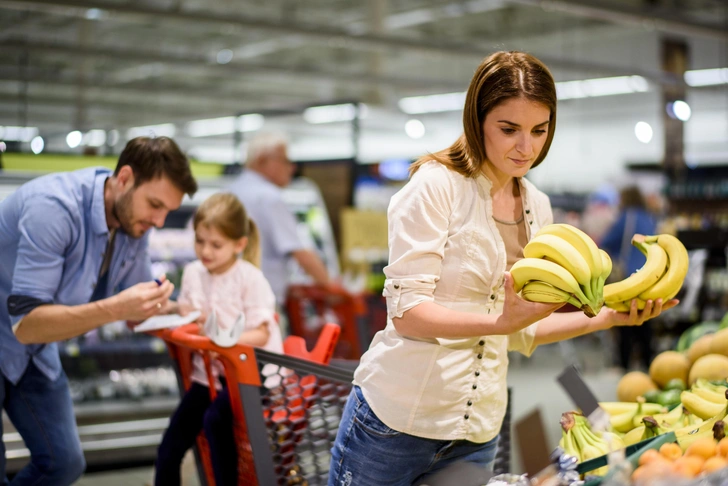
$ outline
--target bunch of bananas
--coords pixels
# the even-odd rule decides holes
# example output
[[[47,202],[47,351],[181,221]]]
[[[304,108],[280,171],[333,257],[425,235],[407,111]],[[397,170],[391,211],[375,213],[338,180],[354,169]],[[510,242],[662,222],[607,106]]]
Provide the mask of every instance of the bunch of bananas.
[[[515,263],[510,271],[514,281],[516,291],[520,291],[523,298],[532,302],[555,303],[569,303],[584,311],[586,315],[593,317],[598,313],[604,302],[603,295],[604,283],[612,268],[612,262],[606,252],[600,250],[591,238],[584,232],[568,224],[552,224],[542,228],[524,248],[524,258]]]
[[[688,269],[689,260],[687,251],[682,243],[676,237],[666,234],[650,236],[635,234],[632,239],[632,244],[638,248],[646,257],[646,261],[642,268],[623,280],[604,286],[603,293],[604,301],[607,306],[621,312],[629,312],[632,300],[637,299],[637,309],[644,309],[647,300],[655,300],[660,298],[666,301],[675,297],[681,288]]]
[[[681,393],[681,401],[684,407],[694,414],[704,419],[709,419],[721,413],[728,403],[726,397],[727,397],[728,387],[713,384],[707,380],[702,379],[698,379],[689,391],[685,391]]]
[[[723,405],[719,405],[720,409],[718,413],[696,426],[691,426],[685,427],[675,430],[677,441],[684,452],[688,447],[697,440],[704,437],[709,437],[720,440],[724,434],[725,420],[728,413],[728,387],[724,395]]]
[[[621,438],[617,435],[609,432],[605,432],[600,435],[592,431],[587,420],[583,415],[576,412],[565,412],[560,421],[562,429],[562,437],[559,444],[566,454],[576,457],[581,462],[597,458],[607,454],[613,450],[624,448],[624,444]],[[607,471],[607,467],[605,466],[596,470],[590,472],[591,475],[604,476]]]

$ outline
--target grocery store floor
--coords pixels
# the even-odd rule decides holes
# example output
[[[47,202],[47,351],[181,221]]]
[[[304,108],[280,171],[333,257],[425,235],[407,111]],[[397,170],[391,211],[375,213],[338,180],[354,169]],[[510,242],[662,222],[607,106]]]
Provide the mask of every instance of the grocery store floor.
[[[512,415],[514,424],[521,417],[539,407],[545,425],[547,441],[550,447],[555,447],[560,437],[559,418],[564,411],[574,409],[572,404],[555,379],[565,366],[577,361],[587,383],[600,400],[615,400],[616,385],[622,373],[618,370],[606,366],[610,352],[609,339],[601,340],[593,336],[586,336],[565,344],[544,346],[536,350],[532,357],[520,359],[520,355],[512,356],[509,374],[509,386],[513,388],[512,403]],[[152,484],[153,467],[138,468],[86,474],[77,484],[81,486],[127,486]],[[189,461],[185,468],[185,486],[198,486],[193,461]],[[511,466],[512,472],[522,472],[522,467],[519,455],[513,450]],[[515,438],[511,444],[515,448]]]

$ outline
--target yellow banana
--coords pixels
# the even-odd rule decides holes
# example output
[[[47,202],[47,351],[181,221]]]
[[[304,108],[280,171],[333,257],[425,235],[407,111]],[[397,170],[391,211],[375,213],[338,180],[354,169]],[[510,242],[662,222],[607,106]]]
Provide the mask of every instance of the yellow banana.
[[[515,263],[510,270],[515,286],[515,290],[518,291],[529,281],[542,281],[573,295],[584,305],[588,305],[589,301],[582,291],[578,283],[571,273],[561,266],[553,262],[547,260],[534,258],[523,258]]]
[[[705,420],[715,416],[725,409],[728,402],[721,404],[715,403],[707,400],[690,391],[685,391],[681,393],[681,401],[684,407],[693,414]]]
[[[544,258],[552,261],[560,265],[569,271],[586,292],[588,298],[590,292],[588,292],[592,277],[591,269],[584,258],[575,247],[561,237],[549,234],[545,234],[534,237],[524,248],[523,253],[525,258]]]
[[[577,300],[573,295],[544,282],[540,281],[530,281],[524,285],[521,290],[521,294],[524,299],[532,302],[553,303],[560,303],[567,302],[578,308],[582,308],[582,303]]]
[[[608,414],[611,416],[618,415],[627,412],[636,412],[639,404],[636,402],[599,402],[599,406]],[[644,403],[642,406],[642,412],[649,414],[658,414],[666,412],[666,408],[660,404],[650,403]]]
[[[652,415],[655,420],[660,424],[666,424],[671,426],[677,423],[684,415],[684,408],[681,406],[676,406],[673,410],[667,413],[659,414]]]
[[[604,304],[608,307],[618,311],[619,312],[625,312],[629,313],[631,308],[631,301],[624,302],[607,302]],[[646,304],[646,302],[638,298],[634,298],[637,302],[637,310],[643,310]]]
[[[536,235],[537,236],[547,234],[558,236],[565,240],[575,247],[587,262],[591,269],[592,276],[596,277],[602,274],[603,269],[602,262],[598,247],[591,238],[587,234],[575,227],[567,224],[552,224],[542,227]]]
[[[722,405],[726,405],[726,400],[725,393],[721,393],[713,391],[708,389],[697,387],[692,387],[691,392],[708,401],[714,403]]]
[[[629,446],[637,443],[641,441],[646,429],[647,428],[643,425],[635,428],[626,433],[622,439],[625,446]]]
[[[716,422],[724,420],[728,411],[728,405],[722,407],[718,413],[698,425],[691,425],[674,431],[678,442],[684,452],[693,443],[698,439],[705,437],[713,437],[713,428]]]
[[[604,302],[604,298],[603,293],[606,280],[611,273],[613,265],[610,256],[603,250],[599,249],[599,252],[602,259],[603,270],[600,276],[596,278],[595,290],[593,290],[594,296],[597,301],[597,304],[600,308]]]
[[[614,303],[628,301],[636,297],[653,285],[660,279],[665,272],[667,265],[667,255],[664,249],[658,244],[652,244],[644,243],[644,235],[634,235],[632,243],[639,248],[641,247],[647,251],[647,260],[641,269],[619,282],[604,286],[604,298],[606,303]]]
[[[689,260],[689,256],[687,250],[677,237],[667,234],[647,237],[646,240],[648,243],[654,241],[666,251],[668,259],[668,269],[658,282],[640,294],[639,297],[644,300],[654,300],[661,298],[666,300],[674,297],[679,291],[682,285],[688,270]]]

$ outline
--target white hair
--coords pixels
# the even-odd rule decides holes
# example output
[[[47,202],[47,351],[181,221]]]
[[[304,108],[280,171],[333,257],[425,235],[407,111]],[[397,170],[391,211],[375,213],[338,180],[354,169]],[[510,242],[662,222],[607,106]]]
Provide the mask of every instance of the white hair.
[[[285,134],[278,132],[263,132],[255,135],[248,143],[246,165],[249,166],[255,165],[261,158],[273,152],[280,147],[287,147],[289,141]]]

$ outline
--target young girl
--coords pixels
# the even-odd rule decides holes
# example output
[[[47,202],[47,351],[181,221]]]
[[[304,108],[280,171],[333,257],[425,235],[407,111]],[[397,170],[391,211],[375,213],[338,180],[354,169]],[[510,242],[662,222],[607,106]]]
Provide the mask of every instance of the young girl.
[[[459,460],[492,469],[507,398],[506,376],[509,350],[530,354],[536,346],[616,326],[640,325],[678,302],[649,301],[642,312],[634,304],[628,314],[605,308],[591,320],[581,312],[552,314],[560,305],[527,302],[516,295],[508,268],[523,255],[523,247],[542,226],[553,223],[549,198],[523,177],[545,159],[554,136],[557,98],[554,80],[545,65],[530,55],[518,52],[498,52],[487,57],[478,67],[468,90],[463,113],[464,133],[451,147],[419,159],[411,168],[412,179],[391,200],[388,210],[389,238],[389,265],[385,268],[388,320],[386,328],[377,334],[359,364],[332,451],[329,485],[370,485],[407,486],[420,483],[430,475]]]
[[[197,323],[203,323],[212,316],[219,330],[229,334],[234,326],[242,320],[246,324],[236,342],[282,353],[282,337],[275,319],[275,299],[269,284],[259,269],[259,244],[256,226],[248,217],[242,204],[233,194],[219,192],[201,203],[194,217],[195,241],[195,252],[199,260],[187,265],[184,270],[179,300],[179,305],[200,310],[203,315]],[[216,377],[217,398],[211,403],[207,375],[202,358],[195,354],[193,364],[192,385],[182,399],[171,420],[158,451],[156,464],[155,485],[180,485],[180,466],[186,451],[192,447],[200,431],[204,429],[209,444],[216,485],[237,485],[237,455],[232,426],[232,415],[227,387],[219,378],[223,373],[221,364],[213,361],[213,372]]]

